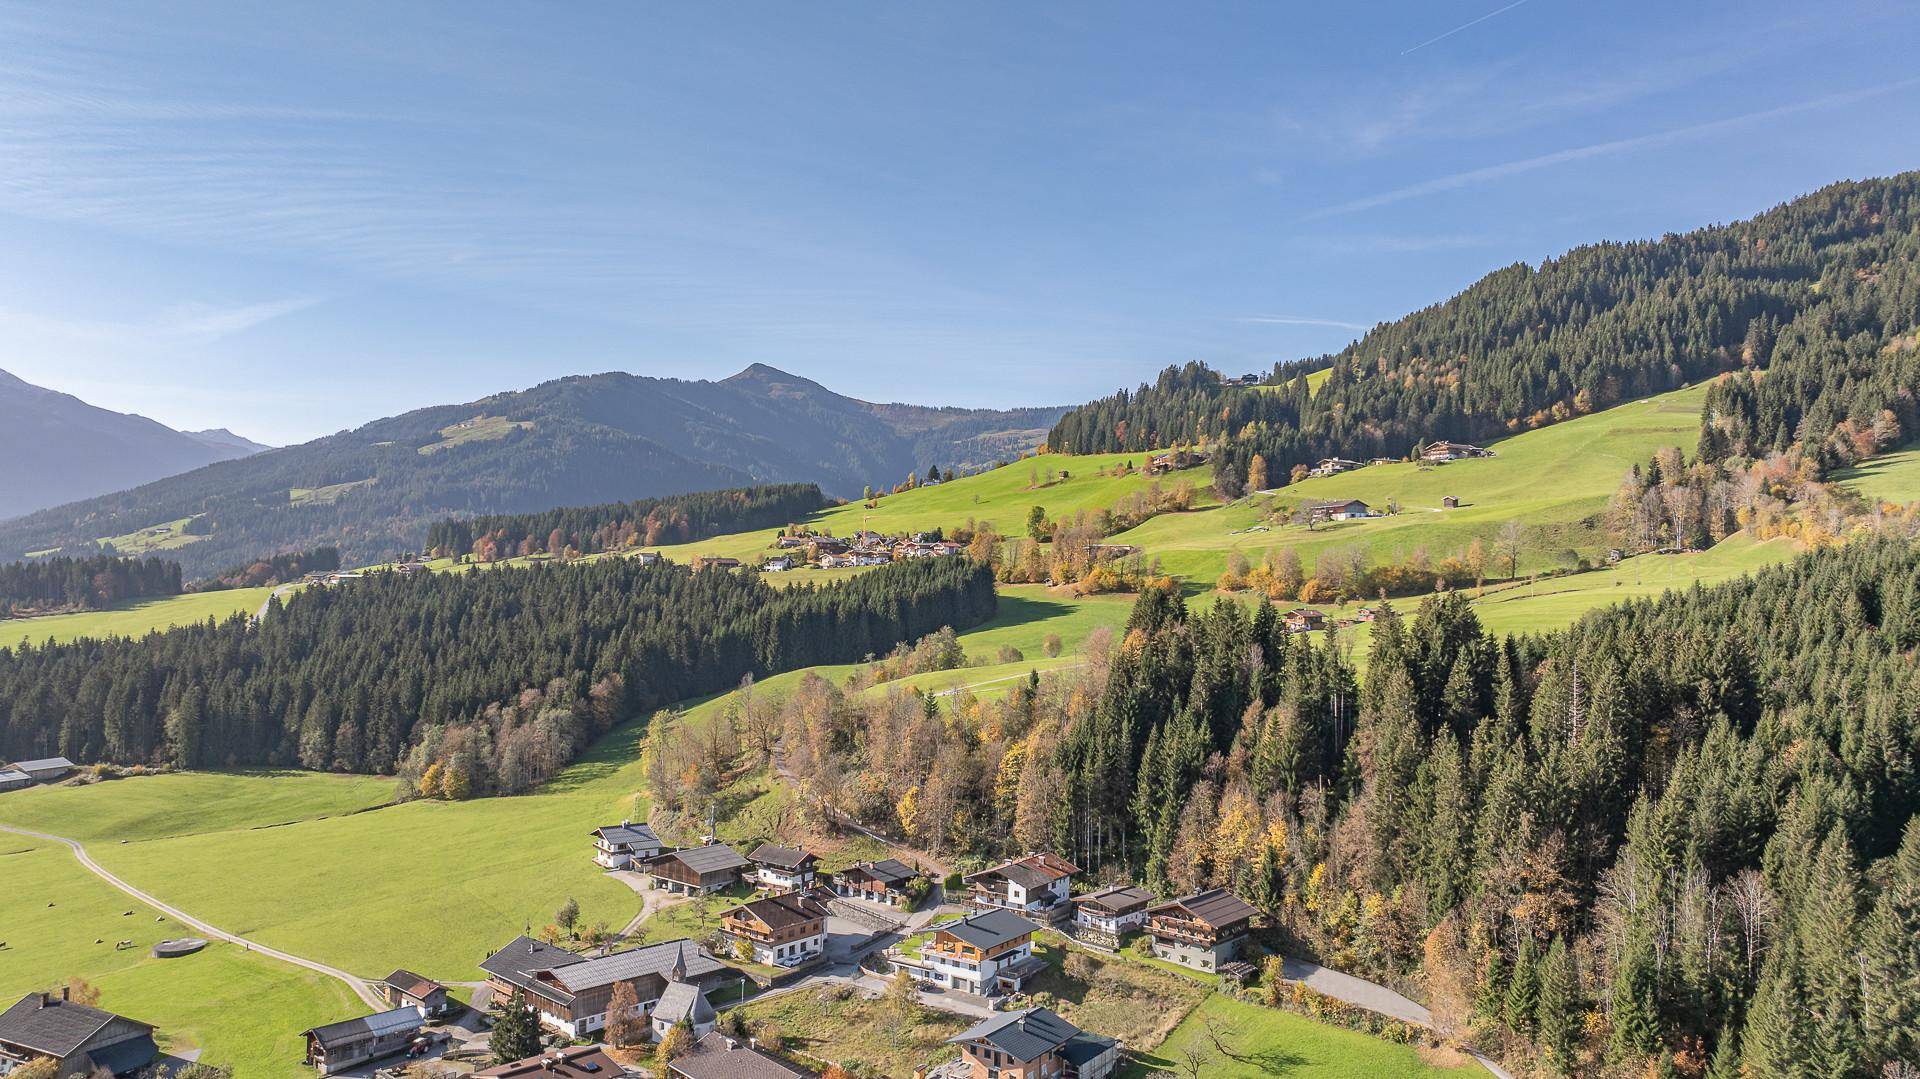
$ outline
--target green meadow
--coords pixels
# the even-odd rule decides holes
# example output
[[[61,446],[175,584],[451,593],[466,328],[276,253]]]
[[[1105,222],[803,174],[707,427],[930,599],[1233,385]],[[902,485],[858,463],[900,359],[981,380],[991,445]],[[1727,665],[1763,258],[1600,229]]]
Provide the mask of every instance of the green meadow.
[[[1920,500],[1920,443],[1912,443],[1895,451],[1871,459],[1855,467],[1837,472],[1834,478],[1844,486],[1867,498],[1880,502],[1903,504]]]
[[[1141,1053],[1118,1074],[1129,1079],[1143,1079],[1156,1073],[1191,1074],[1184,1066],[1192,1061],[1208,1079],[1258,1079],[1278,1075],[1311,1079],[1372,1079],[1377,1076],[1426,1077],[1486,1075],[1472,1060],[1441,1067],[1427,1062],[1415,1048],[1379,1039],[1367,1034],[1321,1024],[1298,1015],[1213,994],[1200,1004],[1158,1047]],[[1214,1046],[1213,1033],[1219,1033],[1219,1049]]]
[[[134,637],[166,628],[257,611],[273,589],[265,587],[185,594],[177,596],[135,600],[103,610],[16,619],[0,620],[0,648],[24,643],[42,644],[50,639],[63,644],[83,637]]]
[[[365,1013],[365,1005],[339,981],[219,942],[191,956],[166,960],[152,958],[149,949],[159,940],[191,935],[194,931],[132,900],[84,870],[65,847],[0,832],[0,938],[0,997],[7,1000],[83,978],[101,992],[101,1006],[157,1025],[162,1049],[173,1054],[198,1047],[204,1060],[228,1066],[241,1076],[290,1077],[312,1074],[301,1062],[304,1028]],[[126,939],[135,942],[129,949],[115,946]]]

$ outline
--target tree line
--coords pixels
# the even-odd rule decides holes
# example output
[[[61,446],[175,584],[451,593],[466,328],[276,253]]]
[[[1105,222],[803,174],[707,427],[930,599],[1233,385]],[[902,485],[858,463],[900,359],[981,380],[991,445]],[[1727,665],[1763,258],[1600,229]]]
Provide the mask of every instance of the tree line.
[[[598,563],[431,574],[375,573],[344,586],[311,589],[274,603],[258,624],[241,615],[146,636],[0,649],[0,755],[194,766],[260,765],[375,773],[443,765],[435,794],[464,796],[536,782],[609,725],[671,702],[733,685],[742,675],[860,659],[944,626],[969,627],[993,615],[996,604],[990,571],[965,559],[923,560],[891,566],[830,586],[774,589],[756,576],[610,558]]]
[[[101,609],[128,599],[179,594],[183,590],[181,570],[178,564],[157,558],[133,559],[105,555],[85,558],[50,556],[0,565],[0,618],[76,609]]]
[[[805,517],[831,504],[815,483],[790,483],[711,491],[518,514],[492,514],[438,521],[427,530],[426,549],[434,557],[457,557],[470,554],[482,561],[541,553],[556,557],[689,542],[717,535],[776,527]]]
[[[1728,371],[1734,376],[1711,391],[1703,421],[1703,455],[1709,462],[1802,446],[1824,469],[1889,445],[1914,427],[1920,298],[1915,255],[1920,253],[1920,172],[1883,179],[1835,184],[1745,221],[1642,242],[1590,244],[1534,267],[1520,263],[1492,273],[1453,298],[1373,329],[1339,352],[1291,370],[1291,378],[1260,389],[1227,388],[1201,363],[1168,368],[1153,383],[1084,405],[1062,417],[1049,434],[1048,447],[1060,452],[1131,452],[1183,444],[1211,444],[1216,491],[1229,498],[1244,492],[1255,456],[1275,480],[1322,457],[1403,457],[1424,440],[1481,441],[1584,414]],[[1306,374],[1314,366],[1330,368],[1325,382],[1310,392]]]
[[[296,580],[307,574],[333,572],[341,567],[339,548],[323,546],[307,551],[276,554],[232,566],[194,584],[193,591],[212,591],[283,584]]]

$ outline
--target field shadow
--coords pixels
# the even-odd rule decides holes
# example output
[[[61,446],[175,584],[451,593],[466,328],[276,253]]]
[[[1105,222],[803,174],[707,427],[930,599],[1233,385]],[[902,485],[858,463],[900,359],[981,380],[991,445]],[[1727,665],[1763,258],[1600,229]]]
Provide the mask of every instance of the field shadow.
[[[1026,625],[1066,615],[1075,610],[1075,606],[1069,603],[1050,599],[1002,593],[998,598],[998,607],[994,618],[967,632],[977,632]]]

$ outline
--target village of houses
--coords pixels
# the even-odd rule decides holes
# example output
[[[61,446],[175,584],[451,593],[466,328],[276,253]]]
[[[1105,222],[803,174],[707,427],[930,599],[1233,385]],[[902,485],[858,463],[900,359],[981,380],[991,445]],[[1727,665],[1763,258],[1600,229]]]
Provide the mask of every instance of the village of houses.
[[[531,1077],[657,1076],[666,1079],[806,1079],[837,1062],[799,1059],[758,1043],[721,1012],[740,1001],[837,985],[873,998],[905,980],[920,1006],[960,1015],[969,1026],[949,1040],[952,1058],[912,1079],[1103,1079],[1117,1073],[1126,1047],[1102,1030],[1085,1030],[1028,999],[1031,984],[1050,968],[1038,944],[1113,952],[1143,933],[1154,958],[1210,980],[1239,984],[1252,976],[1256,909],[1223,889],[1164,899],[1131,885],[1093,887],[1071,861],[1040,851],[977,872],[940,879],[897,857],[861,862],[828,873],[812,852],[767,842],[743,852],[716,840],[676,850],[644,823],[622,821],[585,832],[580,854],[665,903],[731,896],[710,935],[586,947],[522,935],[506,941],[477,965],[475,981],[451,986],[400,968],[373,986],[385,1009],[303,1031],[304,1061],[316,1074],[412,1079],[422,1076]],[[60,1076],[143,1075],[160,1055],[154,1025],[50,992],[28,994],[0,1013],[0,1076],[50,1057]],[[541,1049],[524,1059],[496,1064],[490,1042],[496,1024],[512,1011],[537,1019]],[[0,781],[14,786],[58,781],[75,767],[56,757],[0,768]],[[190,939],[156,945],[155,956],[189,956],[207,941]],[[680,1051],[666,1060],[646,1047],[671,1039]]]

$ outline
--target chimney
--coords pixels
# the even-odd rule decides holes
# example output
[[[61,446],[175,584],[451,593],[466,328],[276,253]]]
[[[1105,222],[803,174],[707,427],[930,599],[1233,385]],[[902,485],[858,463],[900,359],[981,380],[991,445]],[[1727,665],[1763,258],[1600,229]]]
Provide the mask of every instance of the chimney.
[[[70,1001],[70,986],[63,986],[61,990],[61,998],[63,1002]]]
[[[52,998],[50,992],[43,992],[40,994],[41,998],[41,1007],[47,1007],[52,1005]]]

